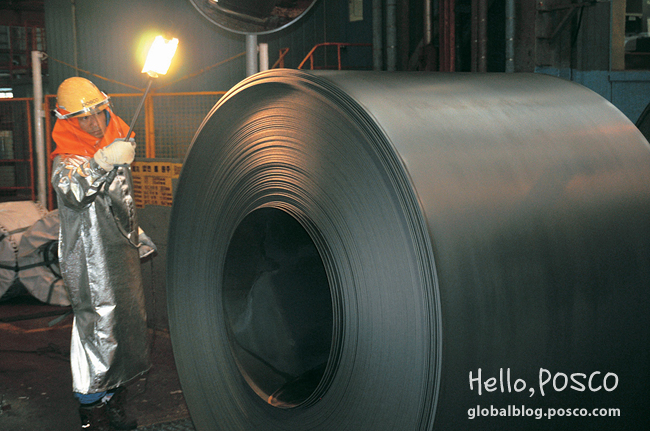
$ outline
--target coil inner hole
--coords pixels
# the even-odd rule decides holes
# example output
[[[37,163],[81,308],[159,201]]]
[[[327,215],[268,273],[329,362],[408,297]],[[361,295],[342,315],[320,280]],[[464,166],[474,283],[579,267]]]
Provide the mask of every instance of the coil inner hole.
[[[327,365],[331,350],[333,317],[331,293],[324,265],[314,242],[300,223],[285,211],[274,208],[260,208],[247,215],[237,227],[230,241],[224,266],[223,303],[231,351],[242,375],[253,391],[269,404],[281,408],[295,407],[314,397]]]

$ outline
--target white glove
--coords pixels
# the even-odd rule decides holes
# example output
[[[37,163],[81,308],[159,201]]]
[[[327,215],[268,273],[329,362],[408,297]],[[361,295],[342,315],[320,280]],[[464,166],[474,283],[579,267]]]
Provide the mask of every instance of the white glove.
[[[98,165],[107,172],[112,170],[116,164],[130,164],[133,162],[135,155],[135,143],[133,139],[129,140],[119,139],[115,139],[112,143],[96,152],[94,158]]]

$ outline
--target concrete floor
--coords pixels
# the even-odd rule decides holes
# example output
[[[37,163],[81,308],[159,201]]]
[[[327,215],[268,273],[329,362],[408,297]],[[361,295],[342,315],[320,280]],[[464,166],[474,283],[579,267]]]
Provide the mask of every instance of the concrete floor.
[[[72,396],[69,357],[69,349],[72,318],[70,314],[63,316],[70,308],[46,305],[28,296],[22,296],[0,303],[0,431],[74,431],[80,429],[76,400]],[[149,373],[128,386],[130,402],[126,405],[129,413],[138,419],[139,430],[194,430],[184,399],[176,371],[168,332],[160,329],[150,332],[152,350],[152,368]]]

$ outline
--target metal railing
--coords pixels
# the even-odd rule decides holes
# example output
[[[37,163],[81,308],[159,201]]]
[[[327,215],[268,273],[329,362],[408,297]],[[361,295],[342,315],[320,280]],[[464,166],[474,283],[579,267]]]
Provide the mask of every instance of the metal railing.
[[[310,70],[321,69],[333,69],[342,70],[341,51],[342,47],[372,47],[372,44],[366,43],[344,43],[330,42],[326,42],[315,45],[309,52],[296,69],[302,69],[306,62],[309,60],[310,64]],[[331,46],[335,46],[337,49],[337,67],[331,66],[314,66],[314,54],[318,48],[324,47],[328,47]]]
[[[283,48],[279,50],[279,57],[276,61],[271,68],[271,69],[280,68],[284,68],[285,66],[284,60],[289,51],[289,48]]]
[[[137,144],[136,153],[136,158],[183,159],[187,151],[196,131],[207,114],[226,91],[215,91],[213,92],[199,92],[165,93],[150,92],[145,99],[143,113],[136,122],[134,129]],[[128,93],[126,94],[110,94],[112,107],[116,114],[129,124],[144,93]],[[48,156],[53,151],[55,144],[52,140],[51,133],[54,126],[54,118],[50,115],[46,114],[45,125],[45,138],[46,152]],[[56,95],[46,95],[45,100],[46,113],[53,110],[56,102]],[[51,186],[48,180],[48,208],[53,208],[54,200]],[[48,162],[47,171],[47,179],[51,174],[51,167]]]
[[[136,158],[183,159],[194,135],[205,116],[226,91],[204,92],[167,93],[152,91],[146,96],[143,113],[135,124],[136,141],[138,145],[136,152]],[[11,200],[6,197],[15,194],[21,194],[17,199],[36,199],[34,148],[32,127],[33,98],[14,98],[12,99],[0,99],[0,146],[0,176],[0,200]],[[309,60],[310,69],[342,69],[341,50],[346,47],[371,47],[372,44],[330,42],[315,45],[297,68],[301,69]],[[53,192],[49,180],[51,174],[50,155],[55,145],[50,135],[55,123],[54,118],[51,114],[56,102],[56,95],[44,95],[45,128],[47,200],[46,204],[49,209],[54,208]],[[128,124],[135,112],[143,93],[110,94],[113,110]],[[332,46],[336,47],[337,66],[319,66],[315,64],[314,55],[319,48],[323,49]],[[243,55],[242,53],[181,79],[190,78]],[[284,67],[284,59],[288,52],[288,48],[280,49],[280,55],[273,67]],[[7,149],[10,141],[12,150]]]

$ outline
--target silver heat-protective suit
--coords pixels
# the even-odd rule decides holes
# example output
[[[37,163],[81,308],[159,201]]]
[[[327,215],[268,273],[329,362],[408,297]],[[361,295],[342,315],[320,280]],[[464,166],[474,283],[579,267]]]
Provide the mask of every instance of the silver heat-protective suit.
[[[59,257],[62,274],[69,293],[74,314],[71,345],[71,363],[74,392],[86,394],[100,392],[117,387],[146,372],[150,368],[145,305],[140,262],[141,257],[154,251],[155,247],[138,226],[132,191],[131,170],[125,165],[107,174],[94,159],[76,155],[59,154],[53,161],[52,183],[57,195],[60,220]]]

